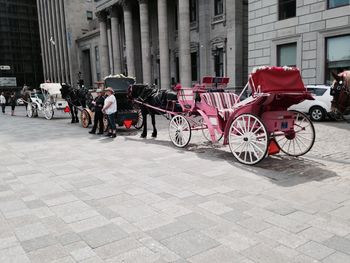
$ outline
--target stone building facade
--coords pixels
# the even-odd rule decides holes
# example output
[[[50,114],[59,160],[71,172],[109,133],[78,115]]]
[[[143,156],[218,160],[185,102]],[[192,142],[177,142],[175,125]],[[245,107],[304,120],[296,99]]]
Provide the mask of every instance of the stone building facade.
[[[247,0],[240,1],[228,0],[95,0],[96,13],[99,25],[97,29],[93,30],[77,40],[79,48],[80,66],[85,76],[93,82],[99,80],[108,75],[121,73],[136,77],[137,82],[154,83],[165,89],[170,88],[172,84],[179,83],[185,86],[189,86],[200,81],[203,76],[227,76],[231,78],[230,86],[242,86],[246,80],[247,72],[247,25],[248,11]],[[86,67],[85,60],[90,57],[90,68]]]
[[[79,70],[78,46],[76,40],[91,30],[91,26],[94,16],[94,4],[93,0],[36,0],[37,2],[42,56],[44,79],[53,82],[77,83]]]
[[[331,78],[331,71],[341,71],[345,69],[350,69],[350,2],[347,0],[249,0],[249,57],[248,61],[249,67],[249,72],[254,66],[271,65],[295,65],[301,69],[303,78],[306,84],[321,84],[329,82]]]

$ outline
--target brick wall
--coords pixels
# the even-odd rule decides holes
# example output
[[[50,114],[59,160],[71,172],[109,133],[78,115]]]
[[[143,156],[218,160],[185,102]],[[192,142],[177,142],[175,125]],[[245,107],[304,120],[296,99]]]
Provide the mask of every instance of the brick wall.
[[[249,0],[248,59],[249,72],[254,66],[269,65],[276,65],[277,61],[277,45],[297,42],[297,66],[301,68],[304,81],[307,84],[315,84],[324,83],[325,79],[325,38],[332,36],[350,34],[350,6],[340,7],[332,9],[327,9],[327,0],[297,0],[296,17],[278,21],[278,0]]]

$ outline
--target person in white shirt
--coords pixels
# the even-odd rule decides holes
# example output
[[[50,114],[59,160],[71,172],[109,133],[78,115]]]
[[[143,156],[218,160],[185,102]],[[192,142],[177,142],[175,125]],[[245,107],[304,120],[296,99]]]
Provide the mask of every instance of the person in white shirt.
[[[2,109],[2,113],[5,114],[6,100],[5,95],[4,97],[4,92],[2,92],[0,96],[0,105]]]
[[[107,95],[107,98],[105,99],[104,106],[102,110],[102,112],[106,114],[108,117],[109,131],[107,135],[108,136],[111,138],[115,138],[116,136],[116,125],[115,120],[117,109],[117,102],[115,97],[113,93],[114,93],[113,89],[110,87],[108,87],[104,90]]]

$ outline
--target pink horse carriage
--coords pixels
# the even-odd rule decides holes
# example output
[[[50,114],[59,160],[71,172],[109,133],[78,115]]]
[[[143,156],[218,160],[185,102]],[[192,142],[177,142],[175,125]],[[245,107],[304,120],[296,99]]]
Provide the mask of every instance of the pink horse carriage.
[[[251,165],[256,164],[267,156],[281,151],[291,156],[300,156],[306,154],[313,146],[315,139],[315,131],[312,123],[306,115],[300,112],[286,110],[292,105],[307,99],[313,100],[312,96],[306,91],[298,69],[283,67],[263,67],[255,69],[251,74],[247,84],[239,96],[233,93],[215,91],[212,87],[225,88],[228,82],[228,78],[204,78],[203,83],[190,88],[176,87],[178,102],[182,108],[182,113],[172,113],[169,129],[170,139],[176,147],[186,147],[190,141],[192,130],[202,130],[204,136],[213,142],[219,141],[223,137],[223,144],[229,146],[232,153],[239,162]],[[248,91],[251,95],[247,99],[240,101],[241,95]]]

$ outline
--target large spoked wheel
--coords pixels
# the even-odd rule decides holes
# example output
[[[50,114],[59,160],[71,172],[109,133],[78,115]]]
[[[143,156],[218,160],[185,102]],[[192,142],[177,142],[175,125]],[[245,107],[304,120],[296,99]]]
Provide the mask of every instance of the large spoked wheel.
[[[53,118],[54,112],[53,105],[49,103],[45,103],[43,107],[43,109],[44,115],[47,120],[51,120]]]
[[[90,123],[91,123],[91,117],[87,110],[82,110],[81,115],[81,119],[82,127],[84,128],[88,128]]]
[[[138,117],[137,122],[134,126],[137,130],[141,129],[143,126],[143,117],[141,109],[138,109],[137,111]]]
[[[294,126],[292,131],[284,134],[280,136],[276,136],[276,141],[280,148],[282,152],[288,155],[297,157],[306,154],[312,147],[314,143],[315,139],[315,130],[313,125],[310,119],[303,113],[295,111],[294,122]]]
[[[229,143],[230,149],[235,158],[240,162],[244,164],[253,165],[258,163],[263,160],[267,153],[269,139],[267,131],[265,126],[261,120],[257,116],[250,114],[242,114],[233,120],[230,126],[229,133]]]
[[[31,118],[34,116],[34,112],[33,105],[32,103],[28,103],[26,111],[27,111],[27,115],[30,119]]]
[[[171,120],[169,126],[169,135],[171,140],[175,146],[182,148],[186,147],[190,141],[191,137],[191,128],[189,123],[186,118],[180,115],[175,115]]]
[[[210,142],[212,142],[212,140],[208,127],[207,129],[207,125],[204,122],[203,117],[200,121],[201,127],[202,125],[202,131],[201,129],[204,138]],[[215,136],[218,143],[222,138],[223,136],[223,133],[219,133],[216,129],[215,132]]]

